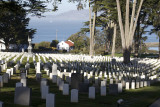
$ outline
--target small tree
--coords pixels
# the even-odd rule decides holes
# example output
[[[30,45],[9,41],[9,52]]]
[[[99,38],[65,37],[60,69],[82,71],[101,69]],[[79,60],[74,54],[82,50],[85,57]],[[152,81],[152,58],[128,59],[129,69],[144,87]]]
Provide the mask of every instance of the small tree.
[[[57,40],[52,40],[52,43],[51,41],[50,47],[57,47],[57,44],[60,42]]]

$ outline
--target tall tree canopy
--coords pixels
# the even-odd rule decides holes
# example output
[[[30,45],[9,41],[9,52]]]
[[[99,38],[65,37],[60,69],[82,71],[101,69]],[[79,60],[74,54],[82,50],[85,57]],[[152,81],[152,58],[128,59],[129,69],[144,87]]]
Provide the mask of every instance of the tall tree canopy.
[[[28,29],[27,27],[29,23],[29,18],[26,18],[26,11],[21,6],[16,3],[18,2],[0,2],[0,11],[1,9],[0,16],[0,39],[2,39],[4,41],[7,51],[9,47],[9,44],[15,44],[19,45],[20,44],[24,44],[28,43],[27,40],[28,40],[28,36],[33,37],[33,35],[35,32],[35,30],[33,29]]]

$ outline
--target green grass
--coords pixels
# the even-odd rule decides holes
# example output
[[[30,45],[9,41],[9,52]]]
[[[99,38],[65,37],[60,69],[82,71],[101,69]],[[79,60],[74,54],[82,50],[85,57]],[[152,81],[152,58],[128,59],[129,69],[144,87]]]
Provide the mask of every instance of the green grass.
[[[45,56],[47,62],[48,61],[50,60],[46,57]]]
[[[38,62],[39,62],[38,57],[39,56],[35,55],[35,61]]]
[[[45,62],[42,56],[40,56],[41,61],[44,63],[45,63]]]
[[[20,62],[20,60],[23,55],[21,55],[16,59],[15,63],[17,63],[19,60]]]

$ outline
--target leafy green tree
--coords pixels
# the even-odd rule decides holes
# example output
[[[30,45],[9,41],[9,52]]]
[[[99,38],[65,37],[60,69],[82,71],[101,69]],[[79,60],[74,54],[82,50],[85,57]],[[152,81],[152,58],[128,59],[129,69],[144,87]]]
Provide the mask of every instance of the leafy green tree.
[[[26,18],[26,12],[21,6],[16,3],[18,2],[1,2],[0,5],[0,11],[1,9],[0,16],[0,36],[1,34],[0,39],[1,39],[6,43],[4,43],[5,45],[7,50],[9,49],[9,45],[12,44],[17,44],[17,46],[21,44],[25,44],[28,43],[28,37],[29,35],[32,39],[33,37],[34,32],[35,34],[35,29],[28,29],[27,27],[29,23],[29,18]]]
[[[44,48],[50,48],[50,44],[52,43],[45,41],[41,41],[43,42],[37,43],[35,45],[35,49]]]
[[[0,1],[1,3],[8,2],[16,2],[18,6],[21,6],[26,12],[26,14],[29,14],[33,16],[37,16],[41,17],[42,13],[43,13],[49,10],[48,8],[47,10],[47,4],[51,2],[52,1],[54,0],[49,0],[44,1],[38,0],[26,0],[28,1],[24,0],[2,0]],[[56,1],[58,0],[55,0]]]
[[[154,33],[158,36],[159,40],[159,60],[160,58],[160,1],[159,0],[155,0],[153,4],[152,2],[152,6],[154,6],[154,8],[150,9],[150,17],[149,17],[151,25],[153,25],[153,30],[152,28],[150,33]]]
[[[52,43],[51,41],[50,47],[57,47],[57,44],[60,42],[57,40],[52,40]]]
[[[88,51],[89,49],[89,38],[83,33],[79,32],[77,33],[76,33],[70,36],[67,40],[72,40],[70,41],[74,42],[74,51],[76,51],[76,53],[82,52],[86,53],[90,52]]]

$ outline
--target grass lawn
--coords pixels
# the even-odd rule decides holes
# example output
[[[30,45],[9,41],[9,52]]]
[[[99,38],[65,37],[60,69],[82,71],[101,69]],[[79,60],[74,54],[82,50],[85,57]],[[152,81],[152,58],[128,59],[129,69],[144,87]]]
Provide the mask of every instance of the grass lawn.
[[[55,107],[116,107],[117,105],[117,103],[116,103],[118,99],[124,99],[124,104],[123,102],[122,107],[146,107],[153,103],[154,101],[160,97],[160,82],[158,82],[154,84],[151,85],[151,87],[146,87],[138,89],[132,90],[124,90],[123,93],[122,93],[118,95],[111,95],[107,94],[107,95],[102,97],[98,92],[96,95],[96,100],[88,99],[88,94],[79,94],[79,103],[70,103],[70,95],[68,96],[64,96],[62,95],[62,91],[59,91],[57,86],[51,82],[48,77],[42,69],[43,77],[41,78],[46,78],[48,79],[49,91],[50,93],[54,93],[55,95],[56,101],[55,105],[57,106]],[[45,107],[45,100],[42,100],[41,97],[40,88],[40,84],[37,80],[36,82],[35,73],[35,71],[32,58],[30,58],[29,61],[31,65],[31,67],[29,71],[27,83],[28,87],[32,88],[31,105],[31,107]],[[4,87],[0,89],[0,101],[4,102],[4,107],[24,107],[26,106],[15,105],[14,102],[14,96],[15,86],[16,82],[20,82],[20,75],[18,70],[17,73],[13,75],[7,84],[4,84]],[[20,68],[23,67],[26,62],[27,59],[25,57]]]

